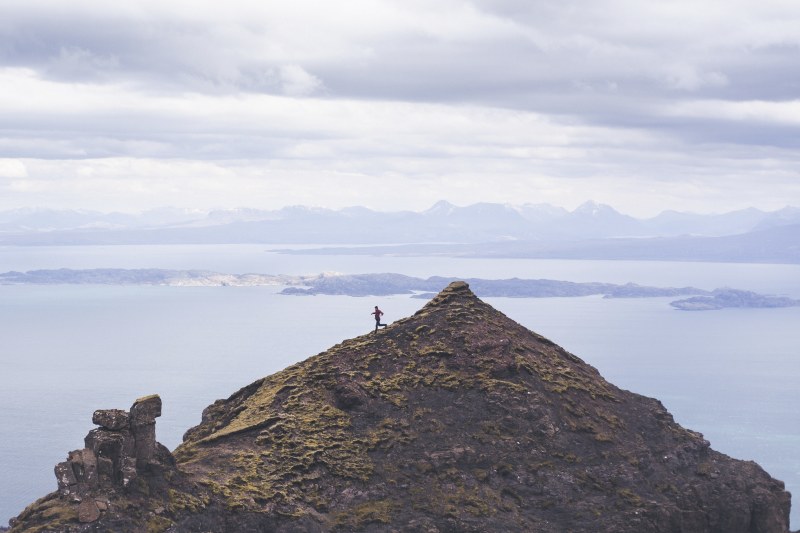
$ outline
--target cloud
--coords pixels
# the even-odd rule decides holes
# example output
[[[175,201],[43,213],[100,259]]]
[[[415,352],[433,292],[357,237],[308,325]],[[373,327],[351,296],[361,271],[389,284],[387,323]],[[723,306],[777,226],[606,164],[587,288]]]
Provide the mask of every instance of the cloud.
[[[724,86],[728,84],[728,79],[724,74],[717,72],[701,72],[695,67],[690,65],[678,63],[668,67],[665,70],[665,77],[668,85],[678,89],[689,91],[695,91],[701,88],[708,87]]]
[[[710,118],[734,122],[769,122],[796,126],[800,126],[800,99],[788,101],[772,102],[759,100],[751,101],[696,100],[679,103],[669,108],[667,112],[676,116],[687,116],[695,118]]]
[[[793,67],[800,40],[795,29],[800,16],[800,6],[773,0],[765,2],[732,1],[648,3],[608,0],[576,5],[543,1],[448,1],[440,2],[352,1],[337,5],[310,0],[287,3],[255,3],[238,0],[224,3],[141,0],[124,6],[87,0],[70,3],[70,10],[57,2],[41,0],[7,0],[0,8],[6,22],[0,32],[7,45],[0,55],[6,66],[26,66],[51,79],[134,84],[146,89],[216,93],[241,91],[308,96],[323,88],[329,97],[471,103],[549,112],[560,103],[560,109],[598,107],[591,93],[576,88],[615,86],[616,112],[639,113],[648,100],[675,97],[674,91],[701,92],[706,97],[740,91],[745,83],[751,98],[768,99],[786,77],[797,79]],[[597,112],[592,120],[614,120]]]
[[[48,76],[60,79],[74,79],[78,80],[95,79],[108,76],[108,72],[120,67],[116,57],[97,55],[91,51],[76,47],[62,47],[57,56],[53,57],[43,70]]]
[[[301,67],[297,65],[286,65],[280,68],[280,77],[283,94],[290,96],[306,96],[311,94],[321,88],[322,84],[318,78],[308,73]]]
[[[723,184],[735,183],[771,206],[779,195],[796,204],[797,105],[800,4],[782,0],[728,0],[652,2],[609,0],[578,4],[545,0],[446,0],[434,3],[411,0],[355,0],[336,4],[315,0],[280,3],[140,0],[121,4],[88,0],[4,0],[0,7],[0,157],[24,161],[28,194],[7,197],[6,203],[40,202],[47,190],[76,191],[114,191],[113,180],[141,187],[120,187],[143,203],[148,186],[170,198],[170,180],[185,188],[184,171],[193,167],[209,198],[266,198],[283,190],[266,184],[294,177],[315,186],[286,188],[311,198],[314,187],[332,202],[348,192],[352,203],[389,203],[392,195],[368,189],[369,176],[392,177],[392,183],[426,183],[426,190],[466,197],[536,197],[590,196],[614,204],[608,196],[654,198],[653,190],[670,190],[674,201],[697,194],[709,201],[739,206],[741,195]],[[163,176],[156,181],[126,175],[126,165]],[[96,170],[93,179],[74,170],[79,162]],[[44,177],[44,168],[65,182]],[[222,195],[214,180],[228,184]],[[64,198],[53,192],[47,201]]]
[[[0,159],[0,178],[23,178],[27,177],[27,168],[23,162],[15,159]]]

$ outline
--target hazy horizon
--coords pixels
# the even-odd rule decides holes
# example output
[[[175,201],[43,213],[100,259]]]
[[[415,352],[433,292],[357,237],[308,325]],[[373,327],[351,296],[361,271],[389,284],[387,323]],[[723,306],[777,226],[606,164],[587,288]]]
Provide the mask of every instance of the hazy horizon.
[[[352,209],[366,209],[379,213],[395,213],[402,212],[423,213],[444,204],[457,208],[465,208],[481,205],[497,205],[512,209],[528,207],[550,207],[572,213],[583,208],[594,205],[602,207],[609,207],[620,214],[643,220],[668,213],[678,213],[688,215],[711,216],[728,214],[751,210],[756,210],[765,213],[772,213],[786,209],[800,209],[800,207],[788,203],[775,209],[762,209],[752,205],[725,211],[694,211],[666,208],[647,216],[638,216],[619,209],[614,205],[598,202],[592,199],[583,200],[572,206],[559,205],[547,202],[485,202],[457,203],[444,199],[434,201],[431,205],[417,209],[372,208],[362,204],[352,204],[339,207],[330,207],[319,204],[286,204],[271,208],[261,208],[250,205],[240,205],[229,207],[216,206],[200,207],[185,205],[156,205],[148,208],[121,210],[81,207],[58,207],[43,205],[22,206],[5,209],[0,209],[0,213],[20,212],[59,211],[108,215],[112,214],[135,215],[142,215],[147,213],[172,210],[185,213],[208,214],[215,212],[234,212],[238,211],[273,212],[294,208],[340,212]]]
[[[125,4],[78,0],[66,7],[54,0],[6,0],[0,4],[0,210],[28,206],[137,212],[166,204],[225,209],[246,204],[262,210],[297,204],[337,208],[360,204],[376,210],[420,210],[445,197],[454,204],[528,202],[575,207],[590,198],[640,218],[662,211],[727,212],[751,206],[767,211],[800,204],[800,163],[797,132],[800,121],[796,53],[800,43],[800,4],[780,0],[659,4],[609,0],[577,5],[539,1],[452,0],[431,4],[383,0],[334,4],[310,0],[278,5],[233,0],[227,3],[141,0]]]

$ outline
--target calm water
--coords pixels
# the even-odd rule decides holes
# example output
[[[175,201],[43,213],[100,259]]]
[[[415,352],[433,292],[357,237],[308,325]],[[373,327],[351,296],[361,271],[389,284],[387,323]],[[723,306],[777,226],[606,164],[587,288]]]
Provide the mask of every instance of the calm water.
[[[88,286],[0,286],[0,333],[3,369],[0,454],[0,522],[18,513],[28,503],[56,488],[52,467],[81,445],[91,427],[91,413],[98,408],[129,408],[135,397],[158,392],[165,403],[157,428],[159,441],[173,449],[187,428],[198,423],[202,408],[259,378],[371,329],[371,306],[379,303],[391,320],[410,315],[425,302],[400,296],[380,299],[321,296],[304,298],[279,296],[275,287],[201,288]],[[680,424],[703,433],[715,449],[741,459],[754,459],[800,498],[800,418],[794,392],[800,379],[800,308],[689,313],[672,310],[667,299],[608,300],[593,298],[518,299],[491,298],[486,301],[527,327],[545,335],[599,369],[606,378],[622,388],[661,399]],[[0,248],[0,271],[66,267],[75,268],[122,267],[196,268],[239,273],[397,272],[416,276],[443,275],[496,278],[515,277],[638,283],[665,286],[732,287],[800,297],[800,267],[793,265],[747,265],[584,261],[476,260],[437,258],[310,257],[273,254],[264,246],[117,247]],[[794,510],[793,524],[800,523],[800,512]]]

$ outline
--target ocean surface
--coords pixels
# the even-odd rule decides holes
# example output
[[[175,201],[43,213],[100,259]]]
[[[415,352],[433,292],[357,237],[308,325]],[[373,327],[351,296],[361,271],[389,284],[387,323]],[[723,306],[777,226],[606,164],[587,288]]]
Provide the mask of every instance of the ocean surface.
[[[183,432],[199,422],[203,408],[261,377],[320,352],[345,339],[370,332],[372,306],[381,305],[389,322],[412,314],[426,302],[408,297],[282,296],[276,287],[38,286],[0,286],[0,359],[2,366],[0,425],[0,524],[21,511],[29,503],[57,488],[52,468],[72,450],[82,447],[95,408],[128,408],[137,397],[158,392],[164,401],[163,416],[157,421],[157,439],[172,449],[180,443]],[[800,499],[800,412],[796,402],[800,371],[800,308],[681,312],[669,307],[670,298],[618,299],[587,297],[534,299],[486,298],[487,302],[530,329],[544,335],[597,368],[605,378],[620,387],[661,400],[681,425],[703,433],[714,449],[740,459],[755,460]],[[348,273],[393,272],[424,277],[435,275],[500,279],[513,277],[712,288],[724,286],[800,298],[800,265],[535,260],[459,259],[442,257],[312,256],[277,254],[264,245],[230,245],[222,246],[138,246],[0,247],[0,271],[52,268],[147,268],[202,269],[233,273],[312,274],[328,271]],[[791,523],[800,525],[800,503],[795,502]]]

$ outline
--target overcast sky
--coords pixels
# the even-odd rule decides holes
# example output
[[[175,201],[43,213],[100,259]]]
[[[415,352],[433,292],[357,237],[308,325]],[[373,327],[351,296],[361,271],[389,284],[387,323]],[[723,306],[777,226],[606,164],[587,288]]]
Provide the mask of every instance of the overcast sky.
[[[425,209],[441,198],[460,205],[484,201],[518,204],[546,202],[572,209],[590,198],[639,217],[669,209],[717,213],[752,206],[768,210],[800,204],[800,3],[796,0],[480,0],[248,1],[148,0],[0,0],[0,210],[34,206],[134,211],[160,206],[273,208],[298,204],[331,207],[362,205],[381,210]]]

